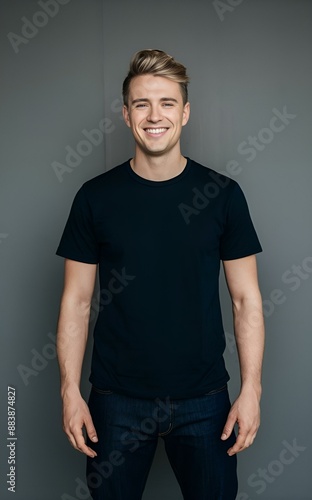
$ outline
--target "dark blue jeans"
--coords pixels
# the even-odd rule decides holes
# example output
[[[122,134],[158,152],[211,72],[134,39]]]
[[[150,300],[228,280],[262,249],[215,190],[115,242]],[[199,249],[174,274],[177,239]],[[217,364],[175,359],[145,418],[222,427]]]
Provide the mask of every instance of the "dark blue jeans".
[[[235,441],[235,433],[225,443],[220,438],[230,407],[227,386],[202,396],[189,399],[172,399],[168,398],[151,400],[130,397],[109,391],[102,391],[92,387],[89,402],[89,407],[99,440],[95,445],[88,440],[88,445],[98,453],[96,458],[87,458],[87,480],[91,495],[94,500],[141,500],[155,452],[159,435],[164,441],[165,449],[170,463],[179,484],[185,500],[235,500],[237,492],[236,456],[228,457],[227,450]]]

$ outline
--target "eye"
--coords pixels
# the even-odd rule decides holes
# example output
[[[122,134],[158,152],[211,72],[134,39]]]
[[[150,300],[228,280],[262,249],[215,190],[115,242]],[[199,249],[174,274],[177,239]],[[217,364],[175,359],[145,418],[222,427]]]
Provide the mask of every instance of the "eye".
[[[139,108],[143,108],[147,106],[147,104],[145,103],[142,103],[138,104],[134,107]]]
[[[173,107],[173,104],[168,102],[164,102],[166,103],[163,103],[163,106],[167,108],[169,108]]]

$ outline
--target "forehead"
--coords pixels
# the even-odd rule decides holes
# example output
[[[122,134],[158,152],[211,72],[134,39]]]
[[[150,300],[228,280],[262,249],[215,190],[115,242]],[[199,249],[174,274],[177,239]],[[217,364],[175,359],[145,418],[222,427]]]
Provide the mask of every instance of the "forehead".
[[[159,76],[149,75],[141,75],[133,78],[130,83],[129,94],[130,100],[141,98],[145,98],[149,99],[154,98],[169,98],[171,97],[182,101],[182,96],[179,84],[167,78]]]

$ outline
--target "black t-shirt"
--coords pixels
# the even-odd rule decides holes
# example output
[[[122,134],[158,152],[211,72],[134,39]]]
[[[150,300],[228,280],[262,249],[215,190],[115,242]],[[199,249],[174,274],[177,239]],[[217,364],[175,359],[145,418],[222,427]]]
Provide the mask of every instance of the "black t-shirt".
[[[244,195],[235,181],[187,158],[186,168],[176,177],[163,181],[153,181],[142,178],[133,171],[128,161],[86,182],[77,193],[57,252],[59,256],[86,263],[99,264],[100,291],[99,312],[94,331],[94,342],[90,381],[94,386],[137,397],[151,398],[160,397],[184,398],[197,396],[221,386],[229,380],[223,358],[225,343],[219,299],[219,279],[220,261],[240,258],[262,251],[252,223]]]

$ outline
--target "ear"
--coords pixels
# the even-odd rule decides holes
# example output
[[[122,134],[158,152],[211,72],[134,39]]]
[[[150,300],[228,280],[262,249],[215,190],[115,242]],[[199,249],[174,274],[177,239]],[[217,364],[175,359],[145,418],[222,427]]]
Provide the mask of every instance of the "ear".
[[[191,103],[187,102],[184,107],[183,112],[182,126],[186,125],[189,119],[190,115],[190,104]]]
[[[128,108],[126,105],[124,105],[122,110],[123,114],[123,117],[125,122],[128,127],[131,127],[130,118]]]

